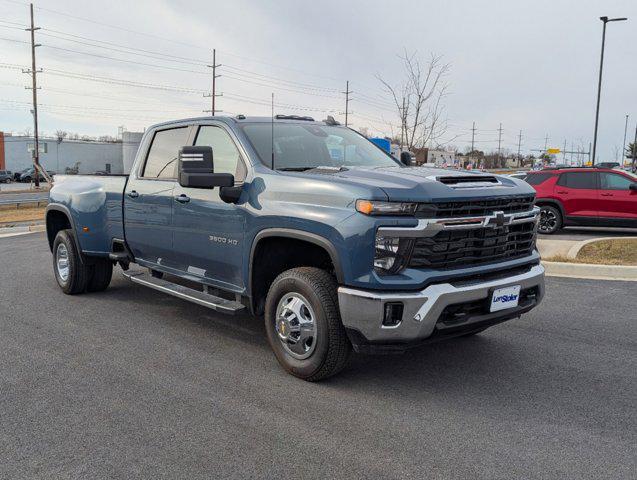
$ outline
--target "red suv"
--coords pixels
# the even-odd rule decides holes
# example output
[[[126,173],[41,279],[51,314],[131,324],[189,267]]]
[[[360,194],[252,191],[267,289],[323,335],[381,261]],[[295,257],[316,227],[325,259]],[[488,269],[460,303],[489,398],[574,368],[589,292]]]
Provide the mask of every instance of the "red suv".
[[[525,180],[534,187],[537,193],[536,205],[541,208],[539,231],[546,234],[554,233],[562,227],[574,225],[581,226],[637,227],[637,176],[624,171],[605,168],[560,168],[529,172]]]

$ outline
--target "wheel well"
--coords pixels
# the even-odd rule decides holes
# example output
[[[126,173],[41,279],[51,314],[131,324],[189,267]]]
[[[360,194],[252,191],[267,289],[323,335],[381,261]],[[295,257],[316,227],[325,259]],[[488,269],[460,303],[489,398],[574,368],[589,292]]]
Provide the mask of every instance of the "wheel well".
[[[566,216],[563,208],[560,202],[555,200],[543,199],[536,201],[536,206],[540,207],[543,206],[551,206],[557,208],[562,216],[562,217]]]
[[[259,241],[252,256],[251,284],[252,302],[253,311],[258,315],[263,314],[266,296],[271,284],[279,274],[289,269],[304,266],[316,267],[328,271],[331,275],[335,273],[334,265],[328,251],[322,247],[308,241],[291,238],[279,237],[268,237]]]
[[[72,227],[70,221],[65,213],[57,210],[51,210],[47,212],[46,219],[46,228],[48,240],[51,251],[53,247],[53,243],[58,232],[65,229],[71,229]]]

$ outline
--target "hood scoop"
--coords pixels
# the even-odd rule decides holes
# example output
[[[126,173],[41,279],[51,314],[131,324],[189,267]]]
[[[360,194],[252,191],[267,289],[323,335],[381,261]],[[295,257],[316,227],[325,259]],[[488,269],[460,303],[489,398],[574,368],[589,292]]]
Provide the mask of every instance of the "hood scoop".
[[[435,180],[452,188],[482,188],[501,185],[501,183],[495,176],[483,175],[461,175],[457,176],[441,176],[435,177]]]

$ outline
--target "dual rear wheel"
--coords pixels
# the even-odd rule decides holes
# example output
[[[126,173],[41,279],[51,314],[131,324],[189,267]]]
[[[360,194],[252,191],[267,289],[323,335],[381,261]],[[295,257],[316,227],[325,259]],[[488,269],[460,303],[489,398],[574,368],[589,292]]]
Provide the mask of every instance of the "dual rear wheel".
[[[70,295],[86,292],[96,292],[105,290],[110,284],[113,266],[111,261],[107,258],[95,257],[82,258],[78,250],[71,230],[61,230],[56,236],[53,245],[53,263],[56,280],[63,292]]]

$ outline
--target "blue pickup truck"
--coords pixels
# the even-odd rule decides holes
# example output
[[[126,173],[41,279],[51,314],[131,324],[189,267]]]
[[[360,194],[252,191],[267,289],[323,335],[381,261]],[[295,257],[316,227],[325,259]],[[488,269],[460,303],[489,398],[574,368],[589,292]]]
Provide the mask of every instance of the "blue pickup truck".
[[[119,265],[131,281],[227,314],[248,312],[264,318],[268,339],[278,361],[290,374],[314,382],[341,371],[352,351],[368,353],[396,352],[438,340],[475,334],[495,324],[515,318],[537,306],[544,294],[544,271],[535,245],[539,211],[534,205],[534,189],[521,180],[487,174],[405,166],[362,136],[330,118],[319,122],[307,117],[277,115],[273,119],[240,116],[181,119],[148,128],[129,176],[56,176],[45,218],[56,280],[65,294],[102,291],[109,286],[114,265]]]

